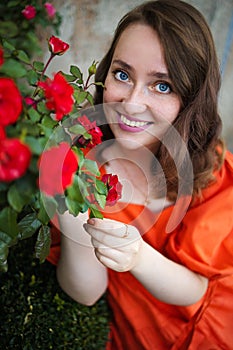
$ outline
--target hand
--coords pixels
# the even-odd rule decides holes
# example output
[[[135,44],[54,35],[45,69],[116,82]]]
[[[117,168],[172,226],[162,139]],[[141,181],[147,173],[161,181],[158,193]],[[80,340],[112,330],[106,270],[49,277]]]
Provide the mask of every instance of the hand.
[[[118,221],[107,219],[100,219],[92,218],[87,221],[87,224],[83,225],[86,231],[90,234],[92,243],[95,250],[96,258],[105,266],[119,272],[123,272],[131,270],[137,263],[142,244],[143,241],[139,232],[134,226],[128,225]]]

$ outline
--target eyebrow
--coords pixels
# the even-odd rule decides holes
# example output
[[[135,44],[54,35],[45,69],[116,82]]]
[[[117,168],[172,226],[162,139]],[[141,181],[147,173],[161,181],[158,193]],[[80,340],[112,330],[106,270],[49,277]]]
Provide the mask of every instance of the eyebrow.
[[[149,72],[148,71],[148,76],[157,77],[155,78],[164,79],[170,80],[168,73],[153,71]],[[134,68],[132,66],[125,62],[119,59],[116,59],[111,63],[120,65],[123,69],[125,69],[129,71],[134,71]]]

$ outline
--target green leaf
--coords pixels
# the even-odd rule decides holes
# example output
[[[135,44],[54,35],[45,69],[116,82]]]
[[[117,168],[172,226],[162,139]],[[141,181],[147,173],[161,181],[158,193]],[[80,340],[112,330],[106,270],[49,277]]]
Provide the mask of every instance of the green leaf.
[[[67,209],[67,207],[65,201],[65,197],[66,196],[63,195],[59,196],[59,198],[56,198],[58,206],[57,209],[57,213],[62,214],[64,214]]]
[[[70,214],[74,215],[72,216],[77,216],[80,212],[81,211],[81,207],[79,203],[75,200],[72,199],[68,197],[66,197],[65,200],[65,202]]]
[[[91,210],[90,213],[90,218],[98,218],[103,219],[103,214],[97,209],[95,205],[91,205],[90,210]]]
[[[1,21],[0,32],[0,36],[4,37],[5,38],[10,38],[15,37],[18,33],[18,29],[17,24],[12,21],[8,21],[4,20],[6,21]]]
[[[100,176],[100,171],[99,171],[97,163],[94,161],[89,159],[85,159],[82,166],[82,170],[86,172],[86,171],[91,173],[92,174],[96,176]]]
[[[82,135],[86,133],[86,129],[81,125],[79,124],[77,124],[69,128],[69,131],[77,135]]]
[[[92,95],[92,93],[91,95],[88,91],[87,94],[86,98],[88,102],[92,105],[94,105],[94,99]]]
[[[46,143],[46,148],[48,148],[59,145],[62,142],[66,142],[70,144],[71,142],[71,138],[70,136],[64,128],[59,125],[52,130],[49,127],[48,129],[50,130],[51,134],[47,144]]]
[[[34,61],[33,64],[34,69],[39,72],[42,72],[44,68],[44,63],[39,61]]]
[[[23,131],[25,135],[38,136],[40,135],[40,129],[36,123],[31,120],[24,120],[22,121],[17,123],[17,124],[16,128],[19,134]],[[35,116],[36,118],[36,114],[32,114]]]
[[[20,212],[28,201],[28,197],[27,196],[23,196],[25,195],[19,191],[16,184],[13,184],[10,188],[8,192],[7,197],[9,203],[16,212]]]
[[[0,69],[0,73],[1,72],[13,78],[21,78],[27,75],[27,71],[23,65],[19,62],[17,60],[11,59],[9,59],[5,61],[3,65]]]
[[[37,108],[38,112],[42,113],[43,114],[47,114],[49,111],[46,106],[44,102],[40,102],[37,104]]]
[[[8,245],[3,242],[0,241],[0,272],[2,269],[1,265],[3,264],[4,265],[6,264],[9,251],[9,249]]]
[[[75,174],[72,185],[68,187],[66,191],[67,195],[68,198],[77,201],[79,203],[85,202],[84,201],[84,199],[79,187],[79,180],[78,175]]]
[[[86,91],[79,90],[75,90],[73,94],[73,96],[75,100],[78,105],[82,104],[85,100],[88,94]]]
[[[7,234],[1,231],[0,232],[0,242],[2,242],[9,246],[11,246],[12,242],[12,238]]]
[[[8,267],[7,260],[3,261],[4,262],[0,261],[0,272],[5,273],[8,271]]]
[[[36,213],[31,213],[27,215],[18,223],[20,234],[20,239],[25,239],[30,237],[38,230],[41,225],[41,221],[38,220],[37,217]]]
[[[79,79],[82,79],[82,74],[79,68],[79,67],[72,65],[71,65],[70,69],[70,73],[75,77]]]
[[[20,5],[20,1],[18,0],[10,0],[12,1],[8,1],[7,6],[8,8],[18,6],[16,5]]]
[[[27,173],[26,175],[16,180],[16,184],[19,192],[25,196],[29,197],[30,199],[38,188],[37,185],[37,179],[34,175]]]
[[[39,77],[37,73],[38,72],[36,72],[32,69],[28,71],[27,74],[27,79],[29,84],[32,85],[36,85],[39,79]]]
[[[66,74],[62,72],[62,74],[65,78],[67,82],[74,82],[77,78],[73,75]]]
[[[98,179],[96,179],[95,184],[97,191],[101,194],[107,195],[107,186],[103,183],[104,182]]]
[[[96,191],[94,191],[94,195],[96,200],[97,200],[98,203],[101,208],[104,208],[106,204],[106,195],[102,194],[100,194]]]
[[[89,202],[85,202],[81,204],[80,207],[80,212],[84,213],[89,209],[90,205],[90,203]]]
[[[89,195],[89,193],[87,189],[89,185],[90,184],[86,183],[85,179],[83,180],[79,175],[78,178],[78,184],[80,192],[81,192],[84,199],[85,201],[86,199]]]
[[[38,219],[45,225],[47,225],[56,212],[57,207],[58,205],[54,197],[43,195],[41,192],[40,204],[40,208],[38,214]]]
[[[9,50],[10,51],[14,51],[15,49],[16,48],[12,45],[13,44],[7,41],[8,40],[3,40],[3,48]]]
[[[51,240],[50,227],[48,226],[42,226],[39,231],[35,247],[35,257],[39,259],[40,263],[43,263],[48,255],[50,250]]]
[[[82,166],[85,158],[84,157],[83,151],[75,146],[73,146],[72,149],[74,151],[78,158],[78,164],[80,170]]]
[[[40,155],[44,149],[44,145],[42,141],[43,141],[42,138],[39,138],[39,139],[32,136],[26,136],[25,139],[25,141],[29,146],[32,151],[35,155]],[[46,140],[44,140],[45,142],[46,144]]]
[[[7,262],[7,258],[9,253],[9,249],[8,245],[3,242],[0,241],[0,271],[2,272],[6,272],[8,268]]]
[[[57,122],[51,118],[52,117],[46,115],[46,116],[43,117],[42,121],[42,125],[51,129],[53,129],[57,124]]]
[[[39,121],[41,117],[39,113],[32,107],[28,109],[28,113],[30,118],[33,123],[35,123]]]
[[[92,139],[92,135],[87,132],[82,136],[87,140],[88,140]]]
[[[98,86],[102,86],[104,89],[105,85],[101,82],[95,82],[94,85]]]
[[[0,211],[0,231],[1,231],[7,234],[13,239],[14,239],[17,237],[19,230],[17,223],[17,214],[12,208],[8,207],[6,207]]]
[[[22,50],[18,50],[17,52],[17,56],[19,60],[25,63],[30,64],[30,60],[27,54]]]

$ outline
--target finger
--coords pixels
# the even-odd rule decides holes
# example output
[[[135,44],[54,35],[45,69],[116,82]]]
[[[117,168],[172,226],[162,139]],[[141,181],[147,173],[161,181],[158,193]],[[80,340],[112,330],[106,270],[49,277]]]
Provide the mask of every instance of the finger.
[[[105,249],[110,248],[118,250],[125,249],[123,248],[132,243],[132,241],[130,241],[123,239],[120,237],[116,237],[106,234],[101,233],[99,232],[95,232],[92,236],[91,234],[91,239],[92,245],[96,248],[101,248]]]
[[[97,256],[103,256],[112,260],[118,263],[124,258],[124,254],[122,252],[115,249],[113,249],[109,247],[97,247],[99,248],[95,248],[95,253],[99,255]]]
[[[111,254],[107,255],[103,255],[100,251],[96,249],[95,252],[97,259],[106,267],[119,272],[123,272],[127,270],[127,268],[122,263],[117,260],[115,260]]]
[[[118,221],[107,219],[102,219],[92,218],[87,221],[88,225],[89,225],[103,232],[113,236],[120,237],[124,238],[128,236],[130,232],[129,231],[129,225],[127,225],[124,223]]]

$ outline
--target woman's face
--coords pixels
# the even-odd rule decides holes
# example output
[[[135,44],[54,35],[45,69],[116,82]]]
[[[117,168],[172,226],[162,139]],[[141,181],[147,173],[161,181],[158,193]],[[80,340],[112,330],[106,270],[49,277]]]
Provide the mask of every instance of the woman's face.
[[[158,142],[161,138],[167,129],[176,118],[179,112],[181,105],[180,98],[173,90],[173,85],[169,77],[164,57],[163,50],[156,32],[149,26],[141,24],[132,24],[121,35],[116,47],[111,64],[106,78],[103,99],[106,117],[116,139],[121,140],[118,142],[124,142],[124,146],[131,149],[144,146],[152,150],[156,150]]]

